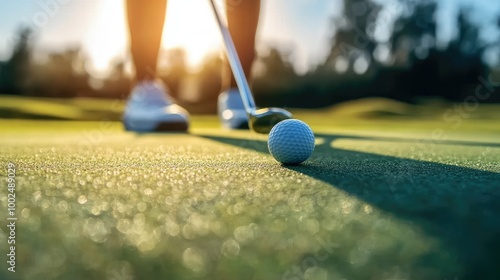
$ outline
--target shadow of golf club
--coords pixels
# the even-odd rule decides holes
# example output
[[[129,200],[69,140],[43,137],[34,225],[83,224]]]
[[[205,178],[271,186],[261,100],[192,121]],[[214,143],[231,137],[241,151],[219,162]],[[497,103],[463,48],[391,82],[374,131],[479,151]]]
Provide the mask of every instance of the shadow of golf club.
[[[500,273],[500,210],[500,174],[498,173],[439,163],[408,159],[335,148],[331,146],[331,142],[341,139],[361,139],[375,141],[392,141],[397,142],[399,138],[375,137],[364,137],[344,135],[317,134],[316,137],[324,140],[322,144],[316,146],[314,154],[306,163],[297,166],[283,167],[307,175],[344,191],[400,219],[409,221],[423,229],[427,233],[439,239],[463,268],[459,275],[443,275],[443,279],[489,279],[497,277]],[[199,135],[208,139],[268,154],[267,143],[263,141]],[[439,143],[485,147],[498,147],[498,143],[478,143],[454,141],[443,141]],[[344,277],[359,278],[359,274],[353,270],[345,272]],[[330,256],[331,262],[345,262],[344,266],[349,267],[348,261]],[[420,261],[427,263],[432,262],[432,255]],[[412,140],[402,139],[407,142]]]

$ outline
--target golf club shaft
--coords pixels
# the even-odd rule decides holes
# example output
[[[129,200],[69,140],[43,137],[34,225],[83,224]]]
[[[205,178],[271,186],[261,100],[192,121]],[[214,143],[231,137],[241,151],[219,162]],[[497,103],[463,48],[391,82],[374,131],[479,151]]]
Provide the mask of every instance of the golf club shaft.
[[[224,41],[224,45],[231,69],[235,79],[247,113],[248,114],[257,109],[247,80],[245,75],[238,55],[233,41],[227,26],[222,20],[222,17],[217,8],[214,2],[216,0],[209,0],[222,35]]]

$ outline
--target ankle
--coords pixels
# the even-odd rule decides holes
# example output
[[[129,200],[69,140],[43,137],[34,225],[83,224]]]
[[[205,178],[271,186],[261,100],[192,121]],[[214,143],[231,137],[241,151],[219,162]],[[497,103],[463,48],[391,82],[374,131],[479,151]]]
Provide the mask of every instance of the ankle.
[[[156,77],[151,76],[147,75],[149,76],[135,77],[132,82],[132,84],[135,85],[143,83],[151,83],[160,80]]]

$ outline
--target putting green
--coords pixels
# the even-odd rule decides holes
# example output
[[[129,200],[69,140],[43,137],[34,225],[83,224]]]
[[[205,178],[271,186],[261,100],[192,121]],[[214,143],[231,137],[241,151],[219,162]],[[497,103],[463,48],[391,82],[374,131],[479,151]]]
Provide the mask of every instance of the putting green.
[[[194,116],[191,134],[137,134],[124,132],[118,122],[84,122],[0,120],[0,176],[6,179],[8,161],[16,165],[16,274],[8,272],[4,254],[0,279],[339,279],[493,279],[500,274],[500,137],[496,119],[466,118],[457,129],[439,118],[381,117],[376,120],[346,118],[326,112],[303,112],[296,115],[310,124],[317,134],[317,147],[311,159],[301,166],[282,167],[267,153],[266,136],[244,131],[232,132],[221,130],[215,117]],[[6,183],[3,183],[0,213],[4,224],[7,212]],[[0,252],[8,252],[6,227],[1,226]]]

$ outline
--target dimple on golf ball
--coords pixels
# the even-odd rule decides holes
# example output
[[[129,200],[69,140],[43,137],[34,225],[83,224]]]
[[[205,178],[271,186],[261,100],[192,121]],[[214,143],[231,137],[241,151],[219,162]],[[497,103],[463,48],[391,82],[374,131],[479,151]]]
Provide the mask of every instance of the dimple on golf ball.
[[[268,148],[270,153],[277,161],[287,165],[293,165],[302,163],[310,157],[315,147],[315,140],[313,132],[309,126],[305,122],[295,119],[289,119],[280,122],[274,126],[270,132],[268,140]]]

